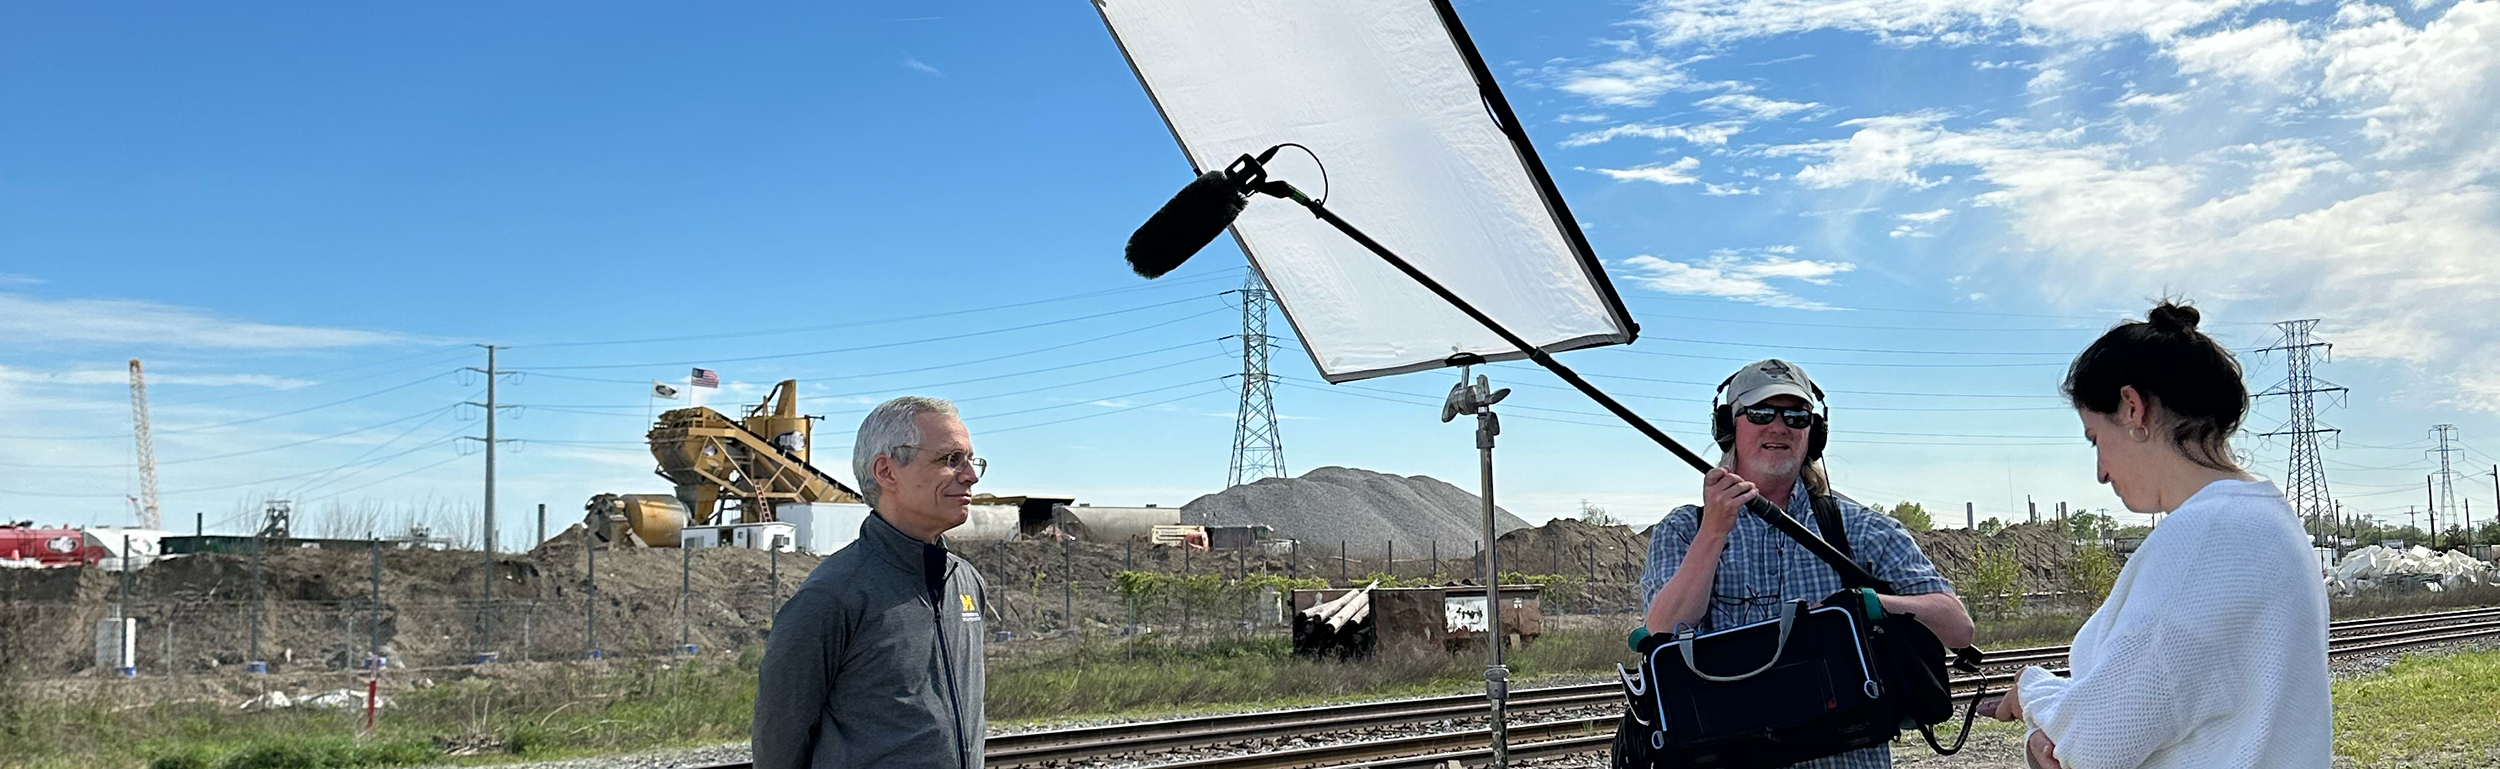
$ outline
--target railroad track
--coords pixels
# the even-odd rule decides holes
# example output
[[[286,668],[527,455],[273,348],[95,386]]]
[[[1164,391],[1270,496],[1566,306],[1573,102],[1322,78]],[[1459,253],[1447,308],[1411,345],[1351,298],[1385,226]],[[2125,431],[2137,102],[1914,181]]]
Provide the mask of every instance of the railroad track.
[[[1489,708],[1480,693],[1029,732],[989,738],[985,755],[987,768],[1071,766],[1102,760],[1136,760],[1138,756],[1193,749],[1483,717]],[[1367,769],[1444,766],[1450,760],[1477,765],[1490,759],[1488,730],[1467,729],[1223,756],[1188,758],[1153,765],[1159,769],[1273,769],[1322,766]],[[2500,607],[2338,622],[2330,625],[2330,656],[2341,656],[2500,634]],[[1619,714],[1509,724],[1512,759],[1561,756],[1605,750]],[[1515,690],[1510,701],[1513,718],[1577,708],[1610,706],[1621,701],[1620,687],[1612,682]],[[2006,649],[1988,654],[1989,673],[1953,679],[1957,696],[1981,686],[1998,690],[2018,677],[2018,666],[2062,662],[2068,646]],[[751,763],[719,765],[707,769],[750,769]]]

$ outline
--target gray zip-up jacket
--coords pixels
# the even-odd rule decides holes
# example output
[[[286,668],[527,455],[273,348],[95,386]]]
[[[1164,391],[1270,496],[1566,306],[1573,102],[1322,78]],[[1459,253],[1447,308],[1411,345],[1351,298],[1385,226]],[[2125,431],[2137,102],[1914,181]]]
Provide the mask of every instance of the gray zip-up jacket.
[[[859,538],[823,561],[775,616],[762,662],[751,737],[755,769],[830,769],[840,767],[917,767],[975,769],[982,766],[985,740],[983,635],[986,584],[970,563],[938,546],[914,540],[874,513],[862,525]]]

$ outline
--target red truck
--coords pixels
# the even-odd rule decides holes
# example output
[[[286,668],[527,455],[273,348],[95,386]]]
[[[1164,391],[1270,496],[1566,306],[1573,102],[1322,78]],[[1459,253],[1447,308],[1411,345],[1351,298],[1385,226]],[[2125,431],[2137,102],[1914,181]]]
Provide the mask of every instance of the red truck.
[[[95,564],[111,555],[105,548],[90,544],[82,529],[37,527],[28,522],[0,524],[0,566],[27,568],[52,568]]]

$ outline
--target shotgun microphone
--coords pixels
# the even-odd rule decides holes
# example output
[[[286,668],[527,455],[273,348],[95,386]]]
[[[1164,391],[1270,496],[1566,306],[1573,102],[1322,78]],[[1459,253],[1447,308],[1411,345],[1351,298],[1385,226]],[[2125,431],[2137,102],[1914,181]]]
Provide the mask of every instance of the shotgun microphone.
[[[1177,268],[1227,229],[1245,208],[1251,191],[1224,169],[1209,170],[1189,183],[1137,229],[1127,243],[1125,255],[1136,274],[1150,279],[1159,277]]]
[[[1288,184],[1269,184],[1264,165],[1284,147],[1301,145],[1288,143],[1271,146],[1255,156],[1244,153],[1227,168],[1208,171],[1189,183],[1134,232],[1127,244],[1125,255],[1136,274],[1149,279],[1157,278],[1179,267],[1227,229],[1244,210],[1252,193],[1259,192],[1301,200]]]

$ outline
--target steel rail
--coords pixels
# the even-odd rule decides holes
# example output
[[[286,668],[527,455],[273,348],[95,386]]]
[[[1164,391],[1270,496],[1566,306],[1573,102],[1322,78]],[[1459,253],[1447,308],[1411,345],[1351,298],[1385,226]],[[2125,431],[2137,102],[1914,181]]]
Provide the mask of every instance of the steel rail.
[[[1303,735],[1481,716],[1483,699],[1481,693],[1440,696],[1029,732],[988,738],[984,765],[996,767],[1075,762],[1085,759]],[[2330,655],[2342,655],[2500,634],[2500,607],[2351,620],[2329,624],[2330,633],[2409,625],[2451,622],[2437,627],[2330,640]],[[1612,681],[1521,690],[1514,694],[1513,707],[1534,711],[1603,705],[1619,700],[1621,687]],[[1595,739],[1595,749],[1603,749],[1612,732],[1595,738],[1569,737],[1513,745],[1514,757],[1559,756],[1593,749],[1573,746],[1583,739]],[[2013,648],[1989,655],[1989,667],[2056,661],[2065,658],[2069,646]],[[1486,748],[1462,748],[1426,754],[1433,760],[1394,758],[1349,766],[1368,767],[1437,766],[1450,759],[1480,763]],[[1957,690],[1983,685],[1994,687],[2013,681],[2019,674],[2009,672],[1953,678]],[[750,763],[735,763],[705,769],[749,769]],[[2452,621],[2492,618],[2490,622],[2458,625]],[[1173,767],[1231,766],[1182,762]],[[1450,734],[1473,734],[1484,743],[1482,730]]]
[[[1297,769],[1326,766],[1336,769],[1401,769],[1445,766],[1451,760],[1467,765],[1483,764],[1490,755],[1490,747],[1471,747],[1489,742],[1489,730],[1474,730],[1361,742],[1247,756],[1192,760],[1152,765],[1151,769]],[[1545,740],[1525,739],[1510,745],[1510,755],[1549,757],[1608,750],[1620,715],[1553,721],[1509,728],[1512,734],[1568,735]],[[2469,625],[2390,633],[2346,639],[2341,647],[2330,641],[2329,656],[2346,655],[2500,634],[2500,620]],[[2018,672],[1954,679],[1956,690],[1966,685],[2005,683],[2019,677]],[[1363,755],[1357,746],[1372,747],[1366,761],[1338,764],[1312,758]],[[1437,747],[1459,743],[1471,746],[1455,750],[1418,752],[1416,746]]]

